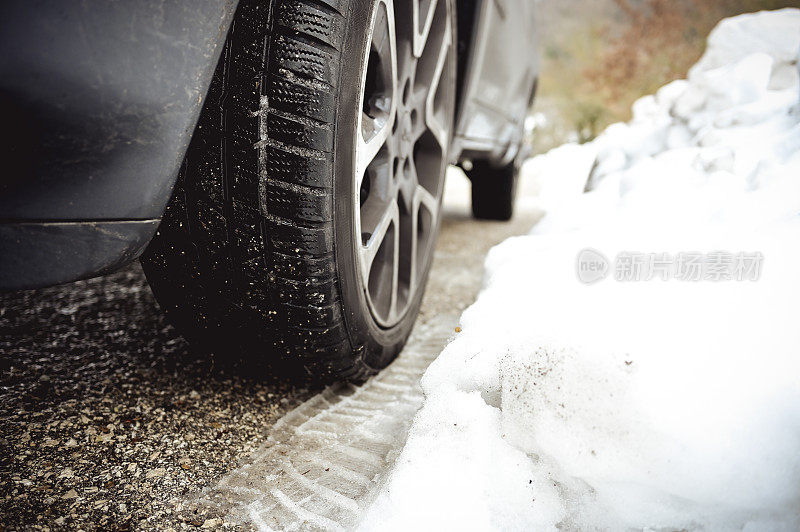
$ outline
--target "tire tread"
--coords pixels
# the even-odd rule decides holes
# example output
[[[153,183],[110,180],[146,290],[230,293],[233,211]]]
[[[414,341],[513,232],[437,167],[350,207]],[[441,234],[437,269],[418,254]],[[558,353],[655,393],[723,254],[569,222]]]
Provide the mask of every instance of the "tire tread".
[[[338,71],[345,28],[346,0],[294,0],[263,3],[245,0],[240,4],[176,188],[157,235],[142,260],[148,278],[162,307],[185,335],[215,345],[221,339],[246,354],[270,358],[275,370],[297,365],[316,380],[327,381],[337,378],[361,380],[373,372],[362,360],[363,347],[351,345],[344,318],[335,264],[333,229],[333,149]]]

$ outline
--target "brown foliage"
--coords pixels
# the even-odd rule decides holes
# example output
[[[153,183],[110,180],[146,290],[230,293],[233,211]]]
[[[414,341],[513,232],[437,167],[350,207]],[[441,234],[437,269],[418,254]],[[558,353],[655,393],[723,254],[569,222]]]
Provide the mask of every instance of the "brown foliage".
[[[595,92],[612,116],[619,119],[627,118],[631,103],[640,96],[654,92],[657,88],[671,80],[684,77],[691,66],[698,60],[704,49],[706,37],[720,19],[745,12],[800,5],[800,1],[758,0],[613,0],[626,21],[618,35],[612,37],[610,26],[605,31],[607,45],[599,55],[597,62],[585,68],[583,74],[591,90]]]
[[[535,144],[538,150],[544,151],[575,137],[581,142],[591,140],[610,123],[630,119],[630,107],[637,98],[655,92],[658,88],[675,79],[684,78],[703,52],[708,34],[722,18],[755,11],[785,7],[800,7],[800,0],[541,0],[539,4],[543,61],[536,109],[546,117],[546,125],[537,130]]]

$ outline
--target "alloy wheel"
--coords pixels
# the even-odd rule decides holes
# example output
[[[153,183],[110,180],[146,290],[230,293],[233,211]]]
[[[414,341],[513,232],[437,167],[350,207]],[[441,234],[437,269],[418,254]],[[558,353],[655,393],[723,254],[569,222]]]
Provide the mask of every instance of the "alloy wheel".
[[[423,273],[431,258],[438,229],[444,176],[453,120],[452,112],[455,93],[452,63],[455,59],[450,0],[377,0],[371,18],[370,42],[365,55],[355,153],[355,237],[358,244],[358,266],[367,302],[374,320],[382,327],[392,327],[405,315],[423,284]]]

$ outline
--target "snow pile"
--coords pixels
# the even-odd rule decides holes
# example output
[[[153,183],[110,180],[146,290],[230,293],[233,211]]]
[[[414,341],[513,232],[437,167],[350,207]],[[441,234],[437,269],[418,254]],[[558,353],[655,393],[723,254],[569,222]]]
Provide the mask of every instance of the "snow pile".
[[[792,61],[800,47],[800,10],[789,9],[737,17],[722,22],[710,37],[708,50],[686,80],[676,81],[636,103],[632,122],[612,126],[592,144],[564,146],[529,162],[524,171],[542,181],[541,201],[549,212],[531,235],[509,239],[488,256],[486,286],[477,302],[464,313],[460,331],[422,378],[427,401],[415,420],[407,444],[361,525],[365,529],[612,529],[797,530],[800,526],[800,155],[797,70]],[[616,280],[613,263],[608,278],[587,286],[576,278],[576,256],[588,247],[612,259],[620,253],[743,252],[762,254],[760,279],[746,281]]]

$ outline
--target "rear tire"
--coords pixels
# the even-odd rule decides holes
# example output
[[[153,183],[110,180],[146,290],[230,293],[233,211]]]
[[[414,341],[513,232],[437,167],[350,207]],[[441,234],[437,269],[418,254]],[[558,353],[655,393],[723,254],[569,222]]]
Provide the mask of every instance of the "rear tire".
[[[497,167],[486,161],[474,161],[471,169],[465,172],[471,181],[472,191],[472,211],[475,218],[479,219],[505,221],[510,220],[513,215],[513,210],[518,178],[518,169],[513,162],[505,166]]]
[[[272,372],[299,373],[315,381],[362,380],[389,364],[401,350],[417,317],[438,231],[438,217],[431,214],[424,249],[419,249],[418,271],[405,293],[402,311],[397,310],[402,281],[395,265],[391,279],[362,270],[369,251],[361,236],[368,231],[362,209],[368,197],[393,189],[398,198],[385,200],[402,214],[400,183],[410,182],[391,168],[393,159],[406,157],[414,168],[413,138],[424,137],[433,116],[444,129],[441,160],[428,157],[422,171],[429,188],[429,209],[438,210],[452,129],[455,86],[455,38],[451,0],[430,1],[431,27],[421,56],[407,61],[412,78],[398,80],[400,65],[392,62],[390,87],[375,76],[372,50],[386,51],[388,34],[395,31],[398,57],[404,28],[411,28],[412,5],[423,21],[427,20],[422,0],[401,1],[394,8],[391,0],[241,0],[170,203],[158,231],[141,261],[157,299],[169,318],[193,345],[222,357],[255,358]],[[356,126],[370,120],[386,129],[387,139],[373,159],[357,158],[363,128]],[[426,55],[437,46],[443,66],[427,88],[435,95],[425,99],[426,88],[415,83],[418,62],[422,73]],[[385,259],[404,265],[405,220],[418,219],[417,214],[390,223],[396,258]],[[383,320],[375,311],[369,292],[375,285],[385,294],[388,281],[392,312]],[[412,101],[424,106],[417,111],[400,99],[403,82],[411,83]],[[369,163],[373,192],[364,190],[361,162]],[[366,118],[369,105],[386,114],[380,119]],[[397,28],[378,34],[375,27],[388,28],[397,12]],[[380,241],[381,249],[371,257],[389,257]],[[377,187],[379,177],[388,181]]]

